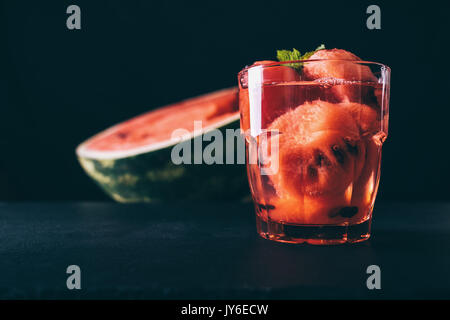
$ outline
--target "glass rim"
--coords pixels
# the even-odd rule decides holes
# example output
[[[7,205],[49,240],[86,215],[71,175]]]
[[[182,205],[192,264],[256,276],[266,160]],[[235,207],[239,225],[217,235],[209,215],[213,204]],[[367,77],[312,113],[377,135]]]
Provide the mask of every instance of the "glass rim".
[[[244,67],[238,74],[239,75],[253,68],[260,67],[270,67],[296,63],[315,62],[335,61],[358,63],[358,64],[375,65],[379,67],[387,69],[390,73],[391,69],[389,66],[388,66],[382,63],[370,61],[362,60],[339,59],[308,59],[304,60],[293,60],[280,62],[278,61],[274,61],[270,63],[264,64],[252,65]]]

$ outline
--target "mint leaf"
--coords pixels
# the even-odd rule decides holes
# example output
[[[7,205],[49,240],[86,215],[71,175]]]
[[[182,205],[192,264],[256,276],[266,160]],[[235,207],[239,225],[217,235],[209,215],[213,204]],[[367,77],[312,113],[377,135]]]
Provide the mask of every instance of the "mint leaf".
[[[306,60],[308,59],[317,51],[325,49],[325,46],[326,45],[322,44],[319,46],[313,51],[308,52],[304,54],[301,58],[301,60]]]
[[[277,57],[278,61],[282,62],[285,61],[302,60],[306,60],[310,58],[316,51],[320,50],[325,49],[325,45],[322,44],[313,51],[308,52],[303,55],[301,55],[300,51],[294,48],[293,48],[292,52],[291,50],[277,50]],[[300,63],[288,63],[290,64],[285,64],[283,65],[291,67],[293,68],[300,72],[304,64]]]
[[[288,50],[277,50],[277,59],[280,61],[288,61],[297,60],[301,59],[301,53],[296,49],[294,47],[292,51]]]
[[[277,58],[280,62],[287,61],[300,60],[301,58],[301,53],[296,49],[294,47],[292,51],[288,50],[277,50]],[[293,63],[291,64],[285,64],[285,66],[287,66],[291,67],[295,69],[300,69],[302,64],[298,63]]]

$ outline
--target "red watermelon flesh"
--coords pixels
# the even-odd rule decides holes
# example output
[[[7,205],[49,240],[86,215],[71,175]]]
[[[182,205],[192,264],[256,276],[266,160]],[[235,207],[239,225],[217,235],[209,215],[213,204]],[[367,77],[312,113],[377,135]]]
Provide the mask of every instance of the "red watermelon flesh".
[[[328,61],[313,61],[304,63],[303,74],[306,80],[322,80],[323,82],[330,81],[333,83],[333,91],[337,101],[346,102],[352,102],[369,103],[376,102],[376,98],[373,91],[373,85],[361,86],[359,83],[363,82],[370,83],[377,83],[377,79],[368,66],[354,61],[362,61],[359,57],[348,51],[341,49],[324,49],[316,52],[308,59],[313,60],[319,60],[323,59]],[[352,81],[360,82],[357,84],[353,84]],[[343,80],[340,84],[336,80]]]
[[[171,105],[154,110],[121,123],[95,136],[84,143],[81,147],[84,152],[94,151],[95,152],[119,152],[157,145],[165,142],[169,143],[173,141],[172,136],[175,129],[184,129],[192,133],[194,132],[194,121],[201,121],[202,128],[205,129],[217,126],[224,122],[229,122],[230,117],[236,120],[238,117],[238,97],[236,88],[232,88],[219,91],[214,93],[190,99]]]
[[[299,106],[276,119],[270,126],[269,130],[279,130],[279,172],[268,177],[277,194],[267,201],[274,207],[270,212],[270,218],[275,221],[298,224],[335,224],[362,221],[368,213],[371,202],[374,198],[374,193],[379,163],[377,149],[372,148],[372,139],[374,132],[380,128],[375,111],[368,106],[354,103],[341,103],[337,104],[316,100]],[[349,218],[348,211],[355,211]],[[270,157],[277,156],[273,152]],[[270,144],[267,150],[272,150]],[[340,215],[341,211],[347,214]]]

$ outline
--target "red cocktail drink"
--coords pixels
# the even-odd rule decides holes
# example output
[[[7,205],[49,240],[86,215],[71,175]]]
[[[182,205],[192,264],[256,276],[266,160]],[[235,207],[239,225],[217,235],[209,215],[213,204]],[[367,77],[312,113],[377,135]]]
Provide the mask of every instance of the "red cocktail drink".
[[[360,61],[356,56],[347,56],[343,59],[336,59],[345,50],[318,50],[309,60],[286,62],[263,62],[252,65],[239,73],[241,128],[246,140],[247,166],[250,187],[256,210],[258,233],[265,238],[284,242],[322,244],[330,244],[362,241],[370,236],[371,217],[380,177],[381,147],[387,136],[390,69],[384,65]]]

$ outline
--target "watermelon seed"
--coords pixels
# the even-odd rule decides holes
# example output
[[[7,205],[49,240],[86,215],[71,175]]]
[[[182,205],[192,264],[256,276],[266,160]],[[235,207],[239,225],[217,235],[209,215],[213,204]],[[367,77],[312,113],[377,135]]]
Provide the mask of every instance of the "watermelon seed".
[[[346,145],[346,147],[349,153],[353,155],[357,155],[358,153],[358,146],[356,144],[354,145],[351,144],[349,139],[345,138],[344,137],[344,141]]]
[[[357,214],[358,210],[358,207],[354,206],[350,207],[345,207],[340,210],[338,214],[342,216],[343,217],[350,218]]]
[[[342,217],[349,218],[350,218],[357,214],[358,210],[358,207],[354,206],[347,206],[349,207],[337,208],[333,210],[329,213],[329,217],[333,218],[339,215]]]
[[[345,155],[343,151],[342,150],[339,145],[333,145],[331,149],[337,161],[341,164],[343,164],[345,160]]]
[[[317,169],[311,165],[309,165],[307,169],[308,174],[312,179],[316,180],[318,176]]]
[[[264,209],[265,210],[271,210],[275,209],[275,206],[274,206],[270,204],[265,205],[260,203],[257,204],[257,205],[260,210]]]
[[[331,163],[324,153],[321,150],[317,149],[315,151],[316,155],[315,156],[315,164],[320,167],[324,165],[329,166]]]

